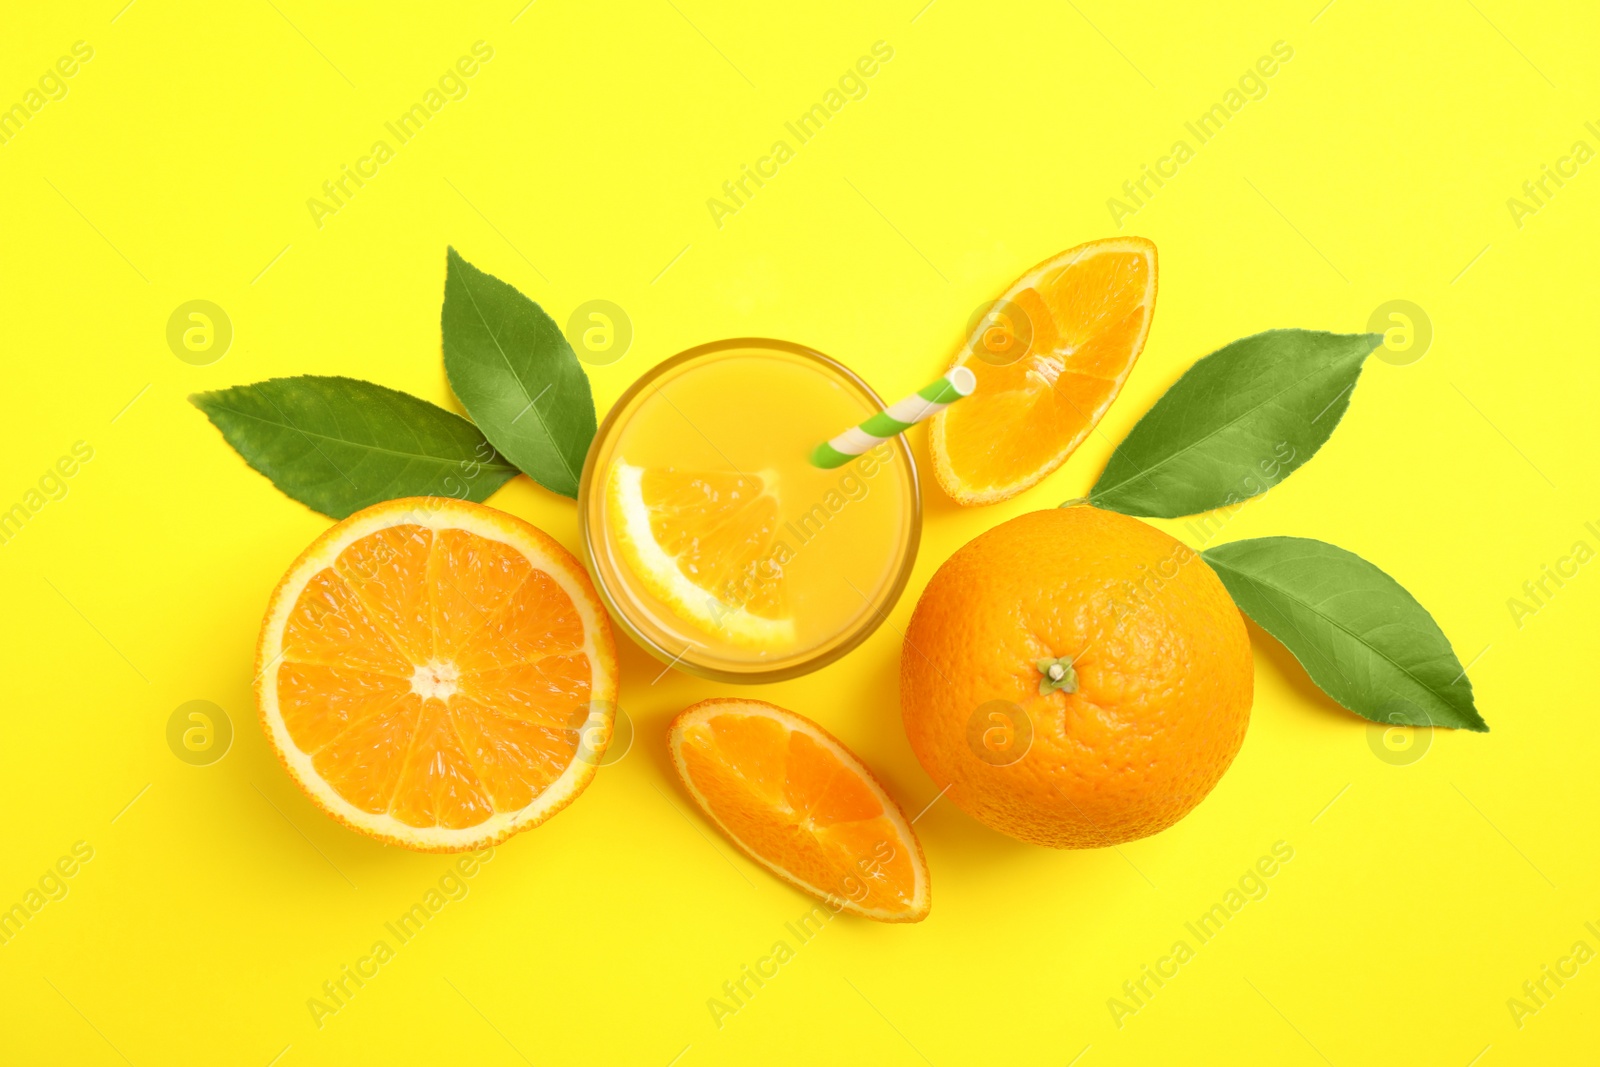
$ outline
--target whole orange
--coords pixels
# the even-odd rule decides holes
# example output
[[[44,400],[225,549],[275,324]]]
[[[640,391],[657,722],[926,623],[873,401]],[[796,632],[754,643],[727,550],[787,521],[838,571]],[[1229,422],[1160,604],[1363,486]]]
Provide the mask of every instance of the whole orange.
[[[984,533],[956,552],[934,575],[917,605],[907,632],[901,667],[902,715],[910,743],[922,765],[959,808],[993,828],[1029,842],[1060,848],[1102,847],[1145,837],[1175,824],[1208,794],[1234,759],[1246,733],[1253,690],[1253,659],[1241,614],[1210,567],[1189,547],[1138,519],[1083,506],[1025,514]]]

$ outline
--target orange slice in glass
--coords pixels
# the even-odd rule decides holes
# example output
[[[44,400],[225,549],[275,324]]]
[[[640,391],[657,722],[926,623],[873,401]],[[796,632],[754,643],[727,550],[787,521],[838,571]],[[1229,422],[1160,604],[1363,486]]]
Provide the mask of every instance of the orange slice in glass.
[[[928,872],[921,847],[901,809],[855,755],[813,721],[771,704],[755,700],[710,699],[687,708],[670,724],[669,742],[676,768],[692,798],[740,849],[788,883],[827,902],[836,911],[847,911],[885,922],[915,922],[927,917],[930,904]]]
[[[276,587],[263,623],[257,657],[257,699],[266,734],[292,778],[322,810],[358,832],[419,851],[459,851],[484,848],[543,821],[575,798],[592,779],[613,725],[617,690],[616,656],[609,621],[585,572],[572,555],[539,529],[490,507],[441,498],[409,498],[380,503],[338,522],[309,546]]]
[[[792,642],[795,630],[784,589],[783,557],[773,551],[780,523],[775,474],[695,471],[635,466],[614,462],[607,481],[608,525],[624,559],[645,587],[679,616],[704,631],[749,648],[768,648]]]
[[[930,419],[929,442],[934,474],[945,491],[961,505],[996,503],[1029,488],[1059,467],[1095,426],[1119,392],[1146,342],[1154,309],[1157,286],[1156,247],[1139,236],[1092,241],[1062,253],[1032,268],[975,320],[972,332],[950,365],[970,368],[978,380],[974,393]]]

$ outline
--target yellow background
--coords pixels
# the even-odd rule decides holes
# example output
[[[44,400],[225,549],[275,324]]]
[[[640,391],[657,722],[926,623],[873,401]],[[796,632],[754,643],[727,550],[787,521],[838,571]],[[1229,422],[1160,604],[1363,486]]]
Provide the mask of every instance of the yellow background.
[[[1596,15],[1492,0],[1206,5],[834,3],[791,9],[708,0],[400,5],[338,15],[306,0],[11,5],[0,41],[0,104],[17,100],[79,39],[95,55],[0,153],[5,385],[0,507],[10,507],[80,439],[95,455],[0,553],[4,691],[0,905],[10,906],[79,840],[95,855],[0,953],[4,1059],[19,1063],[791,1063],[1577,1063],[1592,1056],[1600,967],[1592,961],[1518,1028],[1506,1002],[1600,923],[1594,662],[1600,574],[1584,570],[1518,628],[1506,604],[1600,520],[1592,441],[1598,392],[1593,258],[1600,166],[1592,162],[1518,228],[1505,203],[1599,121]],[[1054,854],[994,834],[940,801],[917,824],[932,868],[934,911],[911,929],[836,919],[719,1031],[705,1004],[811,905],[742,859],[688,805],[663,758],[664,723],[690,701],[736,691],[671,672],[625,644],[622,699],[638,743],[565,814],[501,847],[454,901],[319,1030],[305,1004],[438,880],[450,860],[378,846],[320,816],[281,772],[253,718],[251,647],[269,588],[326,523],[246,468],[184,396],[198,390],[302,372],[359,375],[448,404],[438,333],[446,244],[522,289],[561,321],[582,301],[605,297],[628,310],[637,336],[625,359],[590,373],[601,412],[645,368],[687,346],[732,334],[788,337],[846,360],[889,397],[911,391],[943,366],[973,309],[1042,257],[1114,230],[1106,202],[1281,39],[1294,59],[1124,227],[1158,242],[1161,292],[1148,348],[1102,430],[1042,486],[997,507],[958,511],[932,486],[918,571],[890,626],[826,671],[754,692],[815,717],[855,748],[913,814],[936,794],[898,724],[898,635],[926,578],[957,546],[1007,517],[1085,493],[1116,440],[1190,362],[1234,338],[1278,325],[1359,331],[1382,302],[1402,297],[1426,309],[1437,335],[1420,362],[1370,363],[1335,439],[1307,468],[1232,519],[1223,536],[1314,535],[1361,552],[1430,607],[1470,670],[1491,734],[1438,733],[1421,761],[1394,766],[1376,757],[1364,722],[1334,707],[1259,630],[1254,721],[1240,757],[1212,796],[1175,829],[1120,849]],[[717,228],[705,203],[881,39],[895,57],[754,199]],[[495,58],[320,230],[305,204],[481,38]],[[1280,839],[1295,858],[1120,1030],[1106,1004]],[[164,740],[171,711],[193,698],[219,703],[236,727],[232,751],[210,767],[180,763]],[[227,309],[233,348],[209,367],[180,363],[164,341],[171,310],[198,297]],[[577,548],[575,506],[520,479],[492,500]]]

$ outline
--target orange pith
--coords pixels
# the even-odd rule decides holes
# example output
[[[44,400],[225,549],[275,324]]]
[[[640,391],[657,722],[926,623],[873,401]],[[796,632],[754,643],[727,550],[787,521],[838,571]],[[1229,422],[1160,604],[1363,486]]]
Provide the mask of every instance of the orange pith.
[[[910,922],[925,918],[929,905],[927,868],[919,844],[903,813],[859,760],[819,726],[801,716],[761,701],[713,699],[689,707],[673,721],[669,733],[674,762],[690,794],[725,834],[747,854],[796,887],[830,902],[836,908],[883,921]]]
[[[266,733],[292,777],[329,814],[364,833],[418,850],[451,851],[484,847],[541,821],[575,797],[591,779],[614,715],[617,667],[608,623],[582,568],[561,546],[527,523],[480,505],[439,498],[388,501],[346,518],[313,543],[282,579],[263,624],[256,689]]]
[[[978,379],[974,393],[930,420],[929,443],[936,478],[953,499],[962,504],[988,504],[1017,494],[1058,468],[1093,428],[1122,387],[1148,336],[1156,295],[1156,246],[1141,237],[1096,240],[1059,254],[1033,268],[1004,293],[957,354],[951,365],[969,367]]]

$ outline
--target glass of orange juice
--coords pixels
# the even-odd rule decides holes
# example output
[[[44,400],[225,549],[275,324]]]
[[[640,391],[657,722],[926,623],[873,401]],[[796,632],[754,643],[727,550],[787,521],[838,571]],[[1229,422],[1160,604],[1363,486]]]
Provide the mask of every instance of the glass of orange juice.
[[[738,338],[695,347],[661,363],[628,389],[600,425],[581,476],[579,510],[586,561],[602,597],[621,626],[657,658],[699,676],[734,682],[769,682],[810,672],[842,656],[872,634],[901,594],[914,562],[921,530],[920,490],[914,463],[903,436],[889,438],[837,469],[818,469],[807,459],[815,445],[883,409],[881,398],[849,369],[819,352],[781,340]]]

